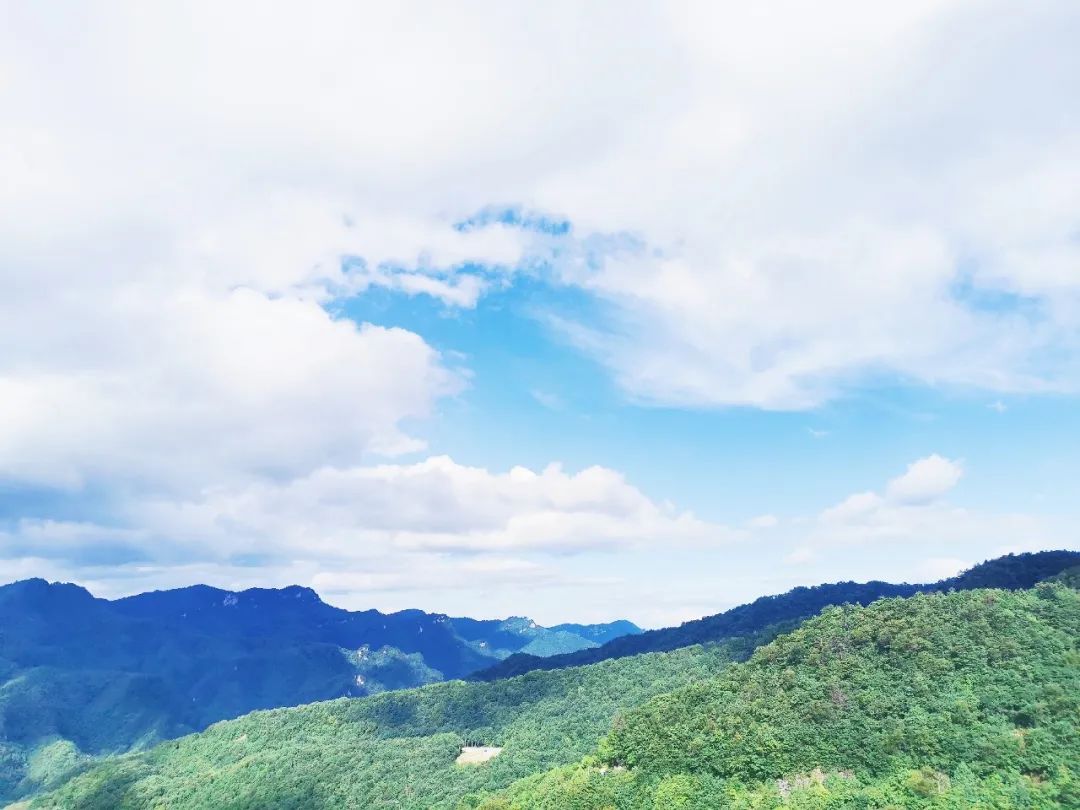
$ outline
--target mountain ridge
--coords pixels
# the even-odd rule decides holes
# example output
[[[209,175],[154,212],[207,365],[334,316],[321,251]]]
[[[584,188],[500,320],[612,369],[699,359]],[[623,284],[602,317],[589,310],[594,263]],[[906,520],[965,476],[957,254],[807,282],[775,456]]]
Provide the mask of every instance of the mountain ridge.
[[[943,591],[981,587],[1025,588],[1080,563],[1080,552],[1067,549],[1004,555],[978,564],[956,576],[926,584],[890,583],[878,580],[862,583],[849,581],[812,586],[799,586],[781,594],[765,596],[721,613],[685,622],[677,627],[648,630],[634,636],[616,638],[595,648],[542,658],[518,653],[469,677],[479,680],[491,680],[519,675],[535,669],[552,669],[596,663],[600,661],[648,652],[660,652],[758,630],[777,622],[794,620],[814,615],[826,606],[848,603],[866,605],[881,598],[911,596],[918,592]]]
[[[240,810],[376,807],[504,810],[710,808],[844,808],[1072,807],[1080,792],[1074,771],[1078,751],[1076,641],[1080,628],[1080,595],[1061,579],[1028,590],[972,589],[879,600],[870,606],[832,606],[808,622],[743,639],[609,660],[576,669],[540,671],[492,682],[450,682],[358,700],[341,700],[247,715],[142,754],[100,762],[34,802],[34,807],[96,810],[166,806],[180,810],[226,806]],[[464,744],[496,745],[500,755],[479,767],[454,764]]]
[[[569,646],[563,632],[552,632],[527,619],[528,634],[504,622],[475,622],[471,641],[461,637],[449,616],[410,609],[386,615],[376,610],[352,611],[328,605],[310,588],[252,589],[236,592],[205,585],[145,593],[114,600],[100,599],[79,585],[32,578],[0,586],[0,798],[32,770],[36,752],[59,741],[71,746],[79,756],[113,754],[197,731],[214,722],[261,709],[302,704],[344,696],[355,697],[460,677],[549,635],[562,651],[592,644],[580,636]],[[485,634],[499,629],[498,644],[489,643]]]
[[[477,620],[413,611],[382,615],[377,611],[351,612],[324,604],[310,588],[254,589],[238,593],[203,586],[144,594],[114,602],[98,599],[79,586],[34,579],[0,587],[0,797],[34,789],[26,780],[40,757],[60,744],[63,761],[145,747],[254,710],[370,694],[447,678],[420,652],[431,639],[455,639],[456,648],[445,657],[451,661],[493,660],[510,642],[524,647],[542,638],[539,626],[527,619]],[[1002,557],[930,586],[881,583],[843,583],[796,589],[672,628],[619,637],[600,646],[550,658],[555,670],[594,656],[600,661],[635,657],[640,652],[665,653],[704,642],[739,641],[746,656],[754,648],[745,641],[777,628],[791,628],[808,615],[837,604],[875,602],[883,596],[910,596],[923,590],[947,591],[998,583],[1011,588],[1058,575],[1080,562],[1080,552],[1058,551]],[[373,625],[403,646],[381,645],[363,633]],[[510,656],[507,663],[545,661],[531,656]]]

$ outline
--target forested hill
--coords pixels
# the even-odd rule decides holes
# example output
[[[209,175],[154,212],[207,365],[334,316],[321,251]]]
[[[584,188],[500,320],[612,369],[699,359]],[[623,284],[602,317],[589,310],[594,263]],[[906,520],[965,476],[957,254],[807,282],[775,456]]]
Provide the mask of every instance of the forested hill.
[[[516,810],[702,810],[723,807],[745,810],[849,810],[853,808],[1068,808],[1080,806],[1076,766],[1080,759],[1080,594],[1063,583],[1045,584],[1029,591],[979,590],[881,600],[869,607],[831,608],[785,636],[746,638],[490,682],[454,682],[364,698],[252,714],[140,754],[101,762],[35,802],[33,807],[90,810],[133,810],[144,807],[309,810],[356,807]],[[480,765],[454,764],[468,740],[502,748],[495,758]],[[748,663],[730,663],[757,647]]]
[[[349,611],[327,605],[310,588],[254,589],[235,593],[205,586],[150,593],[114,601],[96,598],[81,587],[35,579],[0,586],[0,801],[34,773],[41,751],[66,751],[65,756],[102,755],[150,745],[256,709],[296,705],[344,696],[359,696],[463,676],[517,650],[562,652],[595,645],[593,638],[541,627],[529,620],[477,621],[412,610],[386,614],[375,611]],[[631,625],[614,625],[610,632],[637,630]],[[589,632],[602,635],[609,629],[598,625]]]
[[[631,709],[648,698],[713,676],[735,659],[744,659],[757,644],[772,639],[767,636],[620,660],[572,670],[541,672],[493,683],[455,681],[354,700],[338,700],[254,714],[215,725],[199,734],[168,742],[148,752],[100,762],[54,795],[39,800],[40,807],[88,810],[108,810],[165,807],[176,810],[228,807],[237,810],[336,810],[340,808],[445,808],[471,807],[485,795],[509,786],[517,779],[556,765],[573,763],[594,749],[618,711]],[[502,754],[479,768],[454,765],[466,740],[501,746]]]
[[[1001,808],[1080,808],[1080,593],[1063,585],[1047,583],[1027,591],[976,590],[885,600],[868,607],[832,608],[713,678],[658,697],[619,718],[595,754],[577,765],[530,777],[481,805],[482,810],[683,808],[846,810],[853,808]]]
[[[851,604],[867,605],[881,598],[909,596],[919,592],[939,592],[987,587],[1024,589],[1080,563],[1080,552],[1059,550],[1008,555],[984,562],[957,576],[934,583],[917,585],[876,582],[863,583],[845,582],[809,587],[798,587],[784,594],[764,597],[719,614],[688,622],[676,627],[647,631],[638,635],[619,638],[595,648],[548,657],[517,654],[470,676],[479,680],[491,680],[518,675],[537,669],[549,670],[581,665],[648,652],[666,651],[755,632],[773,624],[807,618],[832,605]]]
[[[0,799],[38,790],[83,764],[87,753],[99,756],[145,746],[257,708],[303,703],[441,679],[443,675],[426,660],[467,661],[513,644],[538,646],[545,638],[556,644],[575,632],[539,628],[526,618],[489,623],[407,611],[400,614],[352,613],[324,605],[313,592],[302,588],[234,593],[204,587],[146,595],[116,603],[96,599],[80,587],[31,580],[0,588]],[[393,717],[376,720],[378,740],[409,717],[425,722],[449,712],[453,716],[430,732],[484,739],[511,739],[504,723],[484,707],[488,702],[509,700],[513,714],[545,696],[553,684],[574,695],[575,705],[547,703],[521,719],[518,754],[500,760],[514,778],[581,755],[602,731],[603,709],[591,715],[591,725],[579,726],[574,715],[580,702],[607,708],[625,706],[628,695],[643,697],[660,683],[644,657],[632,658],[621,671],[649,687],[629,690],[628,682],[601,680],[584,692],[576,688],[585,674],[579,669],[530,674],[525,690],[485,682],[419,693],[434,701],[420,718],[409,696],[363,705],[395,707]],[[630,637],[557,659],[560,668],[590,658],[623,658],[645,650],[726,639],[725,660],[742,659],[765,636],[838,602],[866,603],[888,596],[998,584],[1015,589],[1055,575],[1080,561],[1075,551],[1003,557],[935,585],[841,584],[798,589],[679,627]],[[420,755],[408,745],[379,743],[368,752],[370,768]],[[537,724],[567,730],[540,747],[525,742]],[[405,647],[374,647],[365,627]],[[282,756],[323,758],[316,748],[298,751],[286,746]],[[454,747],[457,736],[424,741],[423,746]],[[233,752],[246,762],[266,751],[245,748]],[[458,645],[450,653],[421,646],[441,641]],[[444,704],[439,696],[463,695],[464,703]],[[198,780],[199,772],[182,763],[180,772]],[[550,750],[562,744],[559,757]]]
[[[146,593],[118,600],[109,604],[112,609],[126,617],[154,623],[163,632],[189,632],[229,639],[267,638],[283,645],[314,643],[355,650],[366,645],[373,649],[388,646],[407,654],[418,653],[424,664],[448,677],[461,677],[494,658],[461,641],[446,616],[410,610],[387,614],[375,610],[349,611],[326,604],[312,589],[295,586],[278,589],[257,588],[236,592],[198,585],[181,589]]]
[[[350,611],[327,604],[310,588],[292,586],[280,589],[254,588],[236,593],[199,584],[191,587],[140,594],[110,603],[114,610],[128,617],[152,621],[163,628],[231,638],[271,638],[282,644],[325,643],[348,649],[389,647],[406,654],[419,654],[425,666],[438,671],[439,677],[458,678],[520,650],[536,649],[537,643],[546,640],[557,653],[597,646],[597,638],[605,640],[641,630],[626,620],[599,625],[576,625],[578,632],[566,632],[567,624],[548,629],[525,617],[512,617],[502,620],[480,620],[464,617],[455,618],[414,609],[385,614],[375,610]],[[413,686],[415,682],[394,685]]]

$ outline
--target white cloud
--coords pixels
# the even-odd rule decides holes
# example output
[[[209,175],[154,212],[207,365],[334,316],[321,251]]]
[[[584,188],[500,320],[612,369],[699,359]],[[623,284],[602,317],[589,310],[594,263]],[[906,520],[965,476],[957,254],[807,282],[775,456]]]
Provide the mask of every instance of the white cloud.
[[[931,582],[949,578],[954,576],[971,567],[971,562],[955,558],[943,557],[931,557],[924,560],[919,567],[921,581]]]
[[[886,497],[892,502],[902,504],[923,504],[935,500],[953,489],[958,483],[963,474],[963,468],[959,462],[947,459],[937,454],[933,454],[910,464],[904,474],[891,480],[886,489]]]
[[[503,474],[461,465],[446,457],[433,457],[415,464],[321,469],[284,483],[257,481],[240,488],[212,490],[189,502],[164,501],[132,506],[134,522],[177,536],[205,541],[205,549],[217,555],[244,552],[361,560],[382,554],[455,551],[503,553],[517,551],[575,552],[591,549],[613,550],[643,544],[716,543],[730,532],[650,499],[612,470],[595,466],[570,474],[555,463],[537,472],[518,466]]]
[[[790,574],[782,579],[790,585],[873,579],[895,582],[928,582],[950,577],[978,562],[1013,552],[1077,547],[1071,523],[1066,517],[958,505],[947,498],[963,474],[959,463],[934,454],[910,463],[904,473],[890,480],[881,490],[856,492],[811,516],[792,518],[772,536]]]
[[[332,319],[318,304],[295,295],[274,296],[252,289],[141,290],[135,282],[89,299],[78,299],[50,314],[28,312],[8,320],[9,334],[25,328],[20,352],[0,360],[0,476],[47,485],[79,486],[90,480],[187,489],[250,475],[298,474],[328,463],[353,461],[370,452],[393,454],[422,448],[423,444],[400,429],[402,419],[428,415],[436,399],[461,389],[463,378],[446,368],[437,353],[415,334]],[[94,309],[84,315],[71,311],[82,307]]]
[[[823,511],[820,518],[823,523],[843,524],[862,519],[877,512],[884,502],[880,495],[872,492],[864,492],[851,495],[838,504]]]
[[[648,5],[556,3],[538,14],[513,6],[327,3],[293,12],[250,3],[11,5],[0,28],[0,99],[6,123],[0,177],[0,481],[119,490],[125,531],[147,532],[146,548],[162,547],[167,512],[209,548],[236,529],[236,555],[325,543],[341,555],[370,542],[437,556],[441,549],[549,549],[694,535],[698,524],[602,473],[493,473],[431,463],[376,466],[371,457],[422,450],[422,420],[467,383],[468,374],[413,333],[334,318],[340,300],[378,286],[466,307],[525,272],[583,291],[597,306],[586,324],[554,311],[548,321],[605,364],[628,394],[645,402],[811,408],[870,379],[969,386],[996,392],[1076,391],[1080,384],[1080,140],[1074,93],[1076,5],[1062,0],[1023,7],[924,0],[887,7],[853,2],[787,3],[767,16],[746,3]],[[916,531],[1019,533],[936,502],[960,474],[946,459],[907,473],[881,494],[854,496],[824,515],[817,530],[902,538]],[[567,237],[496,224],[468,229],[453,224],[492,204],[552,212],[575,226]],[[372,518],[326,502],[323,489],[364,484],[402,507],[400,527],[363,496]],[[454,507],[443,517],[413,486],[428,483]],[[556,499],[561,491],[600,493],[601,509]],[[41,547],[53,555],[67,541],[38,526]],[[291,503],[277,533],[264,516]],[[113,536],[117,556],[136,540]]]
[[[909,464],[905,472],[889,481],[882,494],[871,491],[857,493],[820,512],[799,541],[804,546],[820,552],[828,548],[849,548],[868,544],[905,554],[918,549],[939,552],[930,556],[938,559],[942,549],[961,550],[970,555],[995,556],[999,548],[1021,546],[1028,550],[1069,546],[1071,542],[1060,523],[1046,516],[966,508],[949,503],[944,497],[956,486],[963,472],[959,463],[933,454]],[[915,569],[909,569],[908,577],[922,575]]]
[[[747,527],[751,529],[769,529],[777,527],[780,521],[775,515],[765,514],[750,519],[746,523]]]
[[[544,16],[513,9],[396,4],[393,11],[339,2],[294,12],[244,4],[86,4],[76,13],[25,3],[10,11],[0,52],[0,97],[7,125],[0,204],[5,342],[35,325],[44,362],[24,354],[19,396],[54,399],[87,365],[71,363],[54,378],[53,362],[105,328],[91,317],[98,305],[124,299],[151,312],[180,296],[249,287],[260,293],[322,301],[378,284],[463,307],[538,258],[554,258],[557,279],[587,291],[603,304],[603,317],[587,324],[562,322],[570,338],[603,361],[628,393],[645,401],[697,405],[749,404],[769,408],[810,408],[867,379],[885,377],[1004,391],[1075,390],[1080,382],[1080,244],[1076,241],[1080,156],[1070,77],[1080,68],[1072,34],[1079,12],[1063,0],[1016,9],[947,0],[927,0],[887,11],[860,3],[788,4],[766,16],[735,2],[643,7],[628,15],[621,4],[556,4]],[[498,225],[461,231],[450,224],[486,206],[503,202],[555,212],[576,225],[569,242]],[[115,337],[141,335],[147,324],[115,304],[106,318]],[[341,254],[363,258],[347,279],[337,271]],[[50,381],[29,394],[27,368]],[[128,376],[142,372],[106,364],[105,372]]]
[[[535,400],[544,407],[550,410],[557,411],[562,411],[565,407],[565,403],[560,395],[539,389],[533,389],[530,393]]]
[[[784,562],[790,565],[802,565],[813,561],[817,559],[818,555],[814,549],[805,546],[801,546],[795,548],[784,557]]]
[[[484,607],[478,613],[520,610],[520,588],[602,588],[609,603],[595,605],[596,615],[611,617],[638,583],[627,583],[607,572],[611,560],[629,557],[628,551],[661,554],[717,552],[744,534],[652,500],[610,468],[592,467],[571,473],[554,463],[537,472],[520,466],[501,473],[462,465],[444,456],[413,463],[324,468],[280,482],[264,479],[213,487],[187,500],[160,497],[126,500],[115,516],[120,527],[24,519],[0,536],[0,574],[29,570],[37,575],[80,581],[105,596],[204,581],[230,588],[297,582],[312,585],[338,602],[356,607],[422,606],[444,611],[468,601],[459,592],[499,592],[500,608]],[[573,616],[566,606],[547,606],[548,615]],[[595,559],[588,566],[578,562],[588,553]]]
[[[849,526],[866,533],[888,532],[900,522],[897,517],[931,513],[924,510],[954,488],[963,474],[961,463],[933,454],[910,463],[906,471],[888,482],[884,494],[868,491],[852,494],[834,506],[825,509],[818,515],[818,524],[831,530],[841,530]]]
[[[940,2],[911,5],[893,15],[863,4],[791,5],[775,16],[714,4],[711,16],[697,6],[689,17],[687,85],[694,88],[683,107],[590,171],[568,173],[546,193],[552,206],[571,198],[570,218],[637,235],[647,249],[624,249],[564,269],[564,277],[610,303],[609,324],[574,324],[569,337],[609,365],[628,392],[650,402],[698,405],[745,404],[784,409],[813,407],[868,379],[894,379],[1007,391],[1076,390],[1080,384],[1080,244],[1076,240],[1080,153],[1067,75],[1080,68],[1069,34],[1077,22],[1076,8],[1060,2],[1027,9],[1006,26],[995,6]]]
[[[852,494],[834,506],[825,509],[818,515],[819,535],[827,537],[856,536],[865,539],[910,534],[915,527],[933,530],[934,521],[939,520],[942,526],[948,525],[965,512],[936,502],[957,485],[963,472],[960,464],[934,453],[909,464],[905,472],[889,481],[883,494],[871,491]]]

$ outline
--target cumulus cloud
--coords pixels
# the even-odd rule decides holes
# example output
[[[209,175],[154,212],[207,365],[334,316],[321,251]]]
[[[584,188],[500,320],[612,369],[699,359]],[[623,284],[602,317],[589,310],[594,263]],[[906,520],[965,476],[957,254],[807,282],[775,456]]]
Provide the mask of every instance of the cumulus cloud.
[[[545,192],[545,199],[598,228],[636,235],[636,242],[594,251],[584,241],[580,259],[564,263],[563,278],[607,302],[607,323],[569,324],[568,337],[607,364],[627,391],[645,401],[697,405],[745,404],[780,409],[810,408],[868,381],[886,379],[1011,391],[1076,390],[1079,384],[1080,244],[1076,240],[1080,147],[1075,136],[1077,115],[1067,78],[1080,67],[1071,39],[1080,21],[1075,7],[1057,2],[1029,8],[1006,25],[996,4],[914,3],[888,13],[862,4],[788,5],[775,16],[718,3],[680,15],[688,49],[687,101],[640,138],[628,138],[615,157],[564,176]]]
[[[435,589],[581,585],[600,581],[604,577],[575,571],[573,563],[552,564],[551,559],[592,552],[716,550],[742,534],[649,498],[614,470],[595,466],[571,473],[554,463],[537,472],[520,466],[501,473],[462,465],[445,456],[414,463],[322,468],[281,482],[265,479],[211,488],[188,500],[160,497],[127,502],[115,517],[125,528],[57,521],[22,520],[11,530],[0,534],[0,561],[33,558],[43,561],[42,572],[79,572],[78,579],[93,582],[106,594],[184,582],[183,577],[200,576],[221,584],[300,581],[346,597],[392,592],[418,594]]]
[[[657,504],[613,470],[595,466],[570,474],[555,463],[538,472],[518,466],[502,474],[459,464],[447,457],[434,457],[415,464],[321,469],[283,483],[259,481],[238,489],[211,491],[196,500],[179,503],[169,500],[136,507],[138,524],[163,528],[185,538],[203,538],[215,554],[229,548],[295,556],[304,553],[367,559],[385,552],[482,552],[615,550],[642,543],[672,544],[723,540],[724,530],[665,504]]]
[[[392,41],[393,15],[363,14],[341,3],[295,17],[194,4],[184,11],[91,3],[70,16],[26,3],[6,9],[0,52],[0,102],[5,108],[5,149],[0,159],[0,344],[9,349],[0,354],[0,481],[71,489],[98,485],[183,493],[245,479],[302,475],[322,465],[345,465],[424,449],[415,423],[464,386],[467,376],[418,336],[402,329],[357,324],[336,315],[336,302],[378,286],[471,307],[495,277],[520,263],[528,233],[494,223],[480,230],[454,228],[455,216],[430,180],[459,161],[485,116],[465,116],[466,137],[439,154],[428,128],[393,109],[466,114],[465,99],[481,100],[442,72],[423,70]],[[407,27],[416,46],[429,39],[429,56],[448,63],[462,41]]]
[[[937,510],[932,508],[937,500],[955,487],[962,475],[961,465],[936,453],[910,463],[905,473],[890,480],[882,494],[871,491],[852,494],[837,504],[822,511],[818,516],[818,522],[825,532],[862,532],[864,536],[885,535],[908,532],[915,524],[930,525],[934,519],[947,517],[948,507]]]
[[[960,463],[935,453],[909,463],[903,473],[889,480],[879,489],[856,492],[813,514],[788,520],[773,536],[788,575],[783,581],[791,585],[852,579],[924,582],[950,577],[978,562],[1012,552],[1076,547],[1070,521],[1050,515],[959,504],[949,497],[964,474]]]
[[[667,404],[810,408],[868,380],[885,378],[1013,391],[1075,390],[1080,381],[1080,245],[1075,238],[1080,197],[1080,149],[1070,78],[1078,69],[1076,4],[1052,1],[1021,10],[952,0],[928,0],[889,10],[838,0],[824,6],[789,3],[770,16],[733,2],[638,7],[629,15],[621,4],[555,4],[548,13],[399,4],[391,11],[336,2],[298,12],[201,2],[174,8],[92,3],[62,14],[45,4],[20,4],[9,10],[0,60],[6,127],[0,236],[6,340],[35,331],[52,362],[20,371],[15,396],[32,409],[67,395],[75,371],[52,366],[102,328],[83,319],[102,303],[123,298],[140,311],[182,295],[248,286],[261,294],[324,301],[379,285],[465,307],[525,270],[586,291],[601,307],[587,324],[550,314],[567,338],[603,362],[630,396]],[[453,225],[501,203],[552,212],[574,227],[542,232],[491,217],[468,229]],[[147,324],[114,306],[108,316],[115,336],[141,337]],[[104,357],[102,374],[136,374]]]
[[[881,492],[867,491],[852,494],[805,522],[805,532],[798,539],[799,548],[793,561],[805,553],[867,545],[872,547],[896,549],[898,553],[922,548],[928,551],[945,547],[992,556],[996,549],[1020,545],[1030,550],[1056,543],[1069,545],[1069,539],[1052,519],[1039,515],[968,508],[950,503],[945,497],[958,483],[964,471],[959,462],[934,454],[911,462],[904,473],[890,480]]]
[[[115,299],[80,302],[100,307],[92,315],[43,323],[41,331],[26,323],[25,352],[0,360],[0,475],[25,482],[73,488],[95,479],[183,489],[244,476],[297,474],[336,460],[352,460],[371,452],[394,454],[422,449],[423,443],[400,430],[402,419],[426,416],[437,398],[461,390],[463,377],[446,368],[438,354],[414,333],[332,319],[318,304],[291,296],[276,297],[241,287],[231,291],[192,290],[168,296],[114,289]],[[36,364],[27,363],[37,345],[52,344]]]
[[[835,505],[825,509],[817,516],[820,525],[834,527],[855,526],[880,528],[892,523],[891,517],[901,513],[910,514],[913,508],[928,506],[954,488],[961,478],[963,472],[960,464],[936,454],[932,454],[909,464],[905,473],[890,480],[882,494],[871,491],[860,492],[850,495]]]
[[[407,329],[354,323],[341,315],[345,300],[379,287],[465,309],[526,274],[578,293],[591,305],[585,323],[566,312],[541,313],[559,335],[600,361],[629,396],[646,403],[808,409],[881,379],[1009,392],[1074,391],[1080,384],[1079,119],[1071,79],[1080,69],[1077,4],[1060,0],[1023,7],[938,0],[879,6],[839,0],[824,4],[786,3],[767,16],[747,4],[550,3],[541,14],[515,7],[327,4],[291,11],[244,3],[84,3],[76,9],[9,3],[0,32],[0,99],[6,124],[0,171],[0,483],[108,493],[101,533],[117,561],[139,547],[163,554],[184,529],[197,558],[213,560],[215,543],[243,564],[311,545],[347,556],[367,545],[429,555],[617,546],[700,533],[698,520],[654,503],[610,471],[490,473],[440,460],[379,466],[379,459],[424,450],[423,420],[468,384],[468,371]],[[931,516],[977,525],[939,501],[961,474],[946,460],[925,460],[878,493],[854,496],[821,516],[817,529],[900,536]],[[2,541],[24,552],[31,536],[47,560],[93,538],[93,528],[23,523]],[[327,498],[336,490],[366,506],[364,516]],[[356,491],[382,492],[400,515]],[[491,215],[498,210],[550,212],[550,217]]]
[[[753,529],[769,529],[774,528],[779,525],[779,520],[775,515],[765,514],[752,518],[746,522],[747,527]]]
[[[886,496],[892,503],[907,504],[923,504],[935,500],[953,489],[958,483],[964,472],[959,462],[947,459],[937,454],[933,454],[910,464],[904,474],[891,480],[886,487]]]
[[[863,519],[878,512],[885,502],[881,496],[873,492],[864,492],[850,495],[838,504],[823,511],[820,516],[821,522],[829,524],[844,524]]]

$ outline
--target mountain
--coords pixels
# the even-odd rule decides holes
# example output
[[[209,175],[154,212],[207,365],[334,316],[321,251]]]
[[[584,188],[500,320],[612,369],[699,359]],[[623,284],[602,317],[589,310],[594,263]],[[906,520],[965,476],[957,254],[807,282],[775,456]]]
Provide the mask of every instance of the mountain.
[[[454,681],[355,700],[339,700],[253,714],[215,725],[200,734],[171,741],[145,753],[107,760],[93,767],[52,796],[39,800],[40,806],[91,809],[160,806],[174,808],[296,808],[381,807],[454,808],[460,800],[472,803],[528,774],[576,761],[593,750],[617,712],[637,706],[648,698],[706,678],[746,655],[763,638],[611,661],[580,669],[530,673],[523,677],[491,683]],[[503,746],[501,754],[481,767],[458,767],[453,764],[466,740]]]
[[[524,652],[537,656],[565,653],[594,647],[605,641],[623,636],[642,633],[641,629],[631,622],[622,620],[601,624],[563,624],[546,628],[525,617],[511,617],[505,620],[478,620],[466,618],[451,618],[450,622],[457,634],[468,641],[478,650],[487,655],[502,659],[516,652]]]
[[[1030,591],[972,590],[885,600],[868,607],[832,608],[711,679],[657,697],[619,717],[595,753],[578,764],[532,776],[480,805],[484,810],[543,808],[763,807],[828,808],[1072,808],[1080,806],[1080,592],[1049,583]]]
[[[550,630],[554,632],[563,632],[572,634],[598,645],[611,641],[616,638],[625,636],[638,635],[643,632],[638,626],[626,620],[618,620],[610,623],[585,625],[568,623],[552,626]]]
[[[508,664],[529,663],[528,669],[542,669],[544,660],[515,650],[554,652],[597,644],[606,634],[638,629],[628,624],[541,628],[529,619],[477,620],[408,611],[392,614],[344,610],[324,604],[309,588],[254,589],[237,593],[202,586],[140,595],[112,602],[96,598],[77,586],[29,580],[0,588],[0,799],[51,786],[66,773],[85,766],[88,754],[97,757],[143,748],[253,710],[365,695],[467,675],[470,670],[509,655]],[[675,628],[624,636],[550,659],[556,669],[596,658],[607,660],[725,640],[727,661],[746,657],[760,639],[836,603],[867,604],[882,597],[954,590],[996,583],[1015,589],[1059,574],[1080,561],[1075,551],[1006,556],[934,585],[839,584],[797,589]],[[453,731],[485,738],[500,727],[479,722],[492,692],[469,692],[478,703],[453,721]],[[627,666],[647,683],[636,690],[621,682],[600,687],[588,699],[603,707],[627,694],[642,695],[652,682],[635,657]],[[544,705],[555,713],[528,721],[558,729],[555,715],[568,709]],[[564,733],[564,752],[579,752],[581,740]],[[572,762],[529,748],[539,759],[554,765]],[[586,740],[591,745],[604,729],[589,727]],[[517,697],[523,707],[534,699],[526,695]]]
[[[45,748],[50,758],[58,753],[51,743],[65,741],[72,756],[101,755],[145,746],[202,728],[216,720],[284,702],[305,702],[346,694],[364,694],[355,684],[356,672],[337,646],[329,644],[280,644],[269,638],[221,638],[127,616],[76,586],[29,580],[0,588],[0,799],[35,769],[35,756]]]
[[[612,660],[576,669],[541,671],[494,682],[453,682],[370,697],[251,714],[143,753],[94,764],[33,804],[43,808],[309,808],[366,807],[528,810],[546,808],[790,808],[1076,807],[1080,792],[1076,763],[1080,762],[1080,593],[1062,583],[1046,583],[1027,591],[967,590],[884,599],[867,606],[832,607],[795,629],[773,628],[760,636]],[[483,765],[455,765],[462,746],[469,742],[502,749]]]
[[[280,644],[327,644],[346,649],[391,647],[407,654],[420,653],[426,665],[451,678],[461,677],[495,658],[461,642],[447,616],[414,610],[385,614],[372,610],[354,612],[327,605],[311,589],[294,586],[278,589],[251,589],[235,593],[199,585],[176,590],[146,593],[118,600],[112,604],[117,612],[127,617],[152,621],[164,630],[175,631],[183,630],[230,639],[271,638]]]
[[[527,619],[480,622],[411,610],[386,615],[374,610],[352,612],[328,605],[308,588],[252,589],[236,593],[204,586],[149,593],[113,601],[98,599],[79,586],[31,579],[0,587],[0,800],[11,793],[35,769],[38,755],[73,761],[145,747],[257,709],[296,705],[345,696],[360,696],[464,676],[519,649],[538,651],[549,637],[555,650],[578,649],[594,642],[541,627]]]
[[[934,583],[921,585],[897,584],[876,581],[867,583],[844,582],[810,587],[799,587],[780,595],[762,597],[749,604],[736,607],[723,613],[684,623],[678,627],[660,629],[617,638],[594,648],[544,658],[523,653],[510,656],[499,663],[473,674],[474,679],[491,680],[518,675],[537,669],[556,669],[581,665],[648,652],[666,651],[694,644],[711,642],[760,630],[778,622],[799,620],[816,614],[830,605],[853,604],[866,605],[884,597],[902,597],[921,592],[942,592],[984,587],[1024,589],[1080,563],[1080,552],[1060,550],[1008,555],[984,562],[957,576]]]

